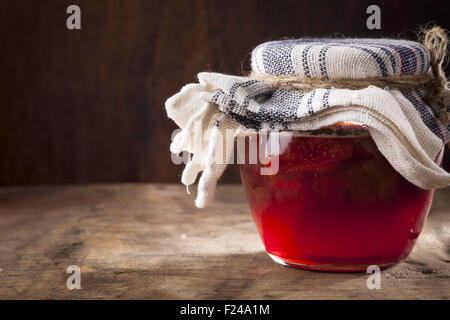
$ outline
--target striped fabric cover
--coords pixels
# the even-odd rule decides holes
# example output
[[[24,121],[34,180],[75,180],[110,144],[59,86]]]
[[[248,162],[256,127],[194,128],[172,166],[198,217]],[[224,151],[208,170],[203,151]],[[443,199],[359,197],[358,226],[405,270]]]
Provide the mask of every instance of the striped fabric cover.
[[[430,57],[427,49],[420,44],[412,41],[384,39],[300,39],[268,42],[260,45],[253,50],[251,64],[253,72],[261,74],[267,73],[277,75],[295,75],[300,77],[323,78],[365,78],[379,76],[423,74],[430,69]],[[225,90],[219,90],[210,101],[216,103],[225,97],[229,105],[220,104],[221,110],[246,127],[257,130],[261,128],[292,129],[289,124],[330,106],[330,100],[334,94],[340,92],[335,90],[318,89],[307,92],[279,90],[263,84],[259,81],[246,79],[248,81],[238,82]],[[425,100],[425,91],[417,89],[411,92],[401,92],[413,108],[417,110],[426,126],[445,143],[450,142],[450,126],[444,126],[439,119],[440,106],[427,104]],[[241,104],[236,103],[238,94],[245,95]],[[253,100],[257,100],[259,104],[255,104]]]
[[[301,77],[324,78],[360,78],[380,76],[422,74],[430,68],[430,60],[428,50],[422,45],[416,42],[401,40],[371,39],[299,39],[268,42],[261,44],[252,51],[252,70],[257,73],[267,73],[277,75],[295,75]]]
[[[215,134],[210,137],[207,152],[201,151],[190,137],[194,136],[193,122],[199,119],[222,134],[228,128],[237,128],[241,126],[251,129],[300,130],[314,130],[341,121],[351,121],[365,124],[380,150],[395,169],[411,182],[424,189],[439,188],[450,184],[450,175],[433,162],[450,138],[450,125],[446,126],[439,119],[440,106],[425,103],[425,94],[424,90],[401,91],[371,86],[360,90],[338,89],[321,89],[289,91],[275,88],[264,82],[244,77],[214,73],[198,73],[199,83],[186,85],[180,92],[166,101],[167,114],[183,129],[175,138],[171,146],[172,152],[188,151],[194,154],[191,163],[187,164],[181,180],[186,185],[193,184],[198,173],[204,171],[198,185],[197,207],[205,207],[214,197],[215,184],[227,165],[218,165],[207,160],[211,157],[216,140]],[[257,74],[290,75],[321,78],[365,78],[381,76],[422,74],[430,70],[430,59],[428,50],[419,43],[404,40],[382,39],[301,39],[266,42],[253,49],[251,61],[252,71]],[[446,90],[446,94],[450,100],[450,90]]]

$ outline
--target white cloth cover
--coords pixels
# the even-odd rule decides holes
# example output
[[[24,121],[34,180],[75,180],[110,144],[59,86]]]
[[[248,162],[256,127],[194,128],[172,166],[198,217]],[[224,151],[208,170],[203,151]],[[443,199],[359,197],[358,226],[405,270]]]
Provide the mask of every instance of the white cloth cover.
[[[182,130],[175,137],[171,145],[171,152],[178,153],[185,150],[193,154],[182,175],[182,183],[188,186],[194,183],[198,174],[203,171],[198,187],[196,206],[202,209],[213,200],[217,181],[225,169],[233,148],[233,139],[239,128],[279,130],[315,130],[341,121],[361,123],[366,126],[380,151],[395,169],[410,182],[423,189],[441,188],[450,184],[450,174],[435,163],[436,157],[450,139],[450,126],[445,126],[439,119],[439,106],[426,104],[425,99],[426,93],[419,89],[407,92],[371,86],[360,90],[336,89],[315,89],[307,91],[288,91],[274,88],[261,81],[247,78],[216,73],[199,73],[199,84],[188,84],[179,92],[166,101],[167,114]],[[398,40],[380,39],[300,39],[265,43],[254,49],[252,56],[252,68],[255,73],[286,74],[307,77],[337,78],[342,77],[356,78],[423,73],[429,71],[429,55],[427,50],[418,43]],[[217,150],[223,150],[222,156],[218,156]],[[445,91],[450,97],[450,90]]]

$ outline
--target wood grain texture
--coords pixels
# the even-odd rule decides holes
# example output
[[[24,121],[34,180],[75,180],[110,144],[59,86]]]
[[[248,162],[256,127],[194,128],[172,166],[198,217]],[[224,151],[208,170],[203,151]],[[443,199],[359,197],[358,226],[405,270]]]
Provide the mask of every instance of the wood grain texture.
[[[317,272],[287,268],[272,262],[265,252],[251,218],[241,185],[219,186],[217,201],[207,210],[194,209],[192,197],[187,196],[183,187],[177,185],[125,184],[121,185],[93,185],[85,186],[0,188],[0,299],[24,298],[29,299],[107,299],[323,299],[450,299],[450,189],[439,191],[423,231],[413,252],[407,260],[381,273],[381,290],[369,290],[366,286],[368,275],[363,273],[342,274]],[[65,287],[68,275],[65,271],[69,265],[78,265],[81,269],[81,290],[69,290]]]
[[[334,35],[380,37],[402,37],[414,39],[418,26],[431,21],[450,29],[448,17],[450,2],[417,0],[377,1],[382,13],[382,31],[372,31],[365,28],[367,6],[373,1],[284,0],[275,2],[254,0],[234,1],[232,5],[227,1],[195,0],[77,0],[82,12],[82,31],[70,31],[65,27],[67,6],[75,1],[62,0],[29,1],[25,0],[2,0],[0,4],[0,70],[0,185],[52,184],[98,182],[177,182],[183,168],[171,164],[168,146],[175,125],[167,119],[163,106],[165,99],[176,92],[185,84],[193,81],[199,71],[213,71],[236,74],[248,68],[248,55],[252,48],[261,42],[285,37],[328,36]],[[239,172],[231,167],[223,177],[224,182],[239,182]]]

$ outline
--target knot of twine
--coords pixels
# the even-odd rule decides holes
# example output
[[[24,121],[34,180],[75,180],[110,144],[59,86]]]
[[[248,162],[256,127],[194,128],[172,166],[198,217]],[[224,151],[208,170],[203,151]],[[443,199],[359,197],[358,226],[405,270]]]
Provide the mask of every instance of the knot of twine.
[[[450,121],[450,117],[446,105],[450,102],[446,96],[447,82],[442,66],[447,50],[448,39],[445,31],[441,27],[435,26],[424,33],[423,45],[428,49],[430,56],[430,70],[424,74],[414,75],[400,75],[384,76],[364,78],[336,78],[332,79],[322,78],[311,78],[286,75],[257,74],[251,73],[249,77],[255,79],[263,81],[276,88],[287,90],[307,90],[320,88],[329,89],[352,89],[356,90],[366,88],[371,85],[383,88],[403,90],[425,89],[427,93],[426,97],[427,103],[437,103],[440,107],[440,119],[447,126]]]

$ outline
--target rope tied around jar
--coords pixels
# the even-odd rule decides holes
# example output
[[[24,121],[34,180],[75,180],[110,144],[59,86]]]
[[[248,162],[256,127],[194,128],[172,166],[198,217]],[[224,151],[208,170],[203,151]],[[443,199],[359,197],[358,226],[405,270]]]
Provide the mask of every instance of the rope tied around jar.
[[[365,78],[336,78],[332,79],[324,78],[311,78],[286,75],[260,74],[252,73],[248,76],[253,79],[260,80],[267,83],[276,88],[287,90],[308,90],[321,88],[324,89],[350,89],[357,90],[366,88],[372,86],[397,90],[405,90],[424,89],[427,93],[427,102],[440,104],[440,119],[447,126],[450,122],[450,115],[447,110],[447,104],[450,103],[450,95],[446,90],[449,86],[442,67],[445,56],[446,58],[448,39],[445,30],[440,27],[436,26],[425,32],[423,44],[428,50],[430,55],[430,71],[422,74],[412,75],[400,75],[384,76]]]

